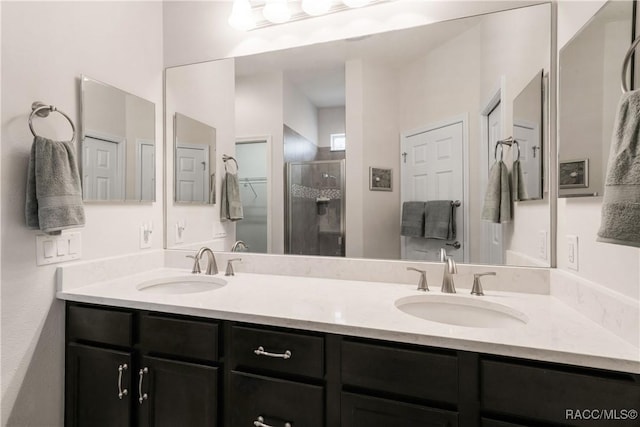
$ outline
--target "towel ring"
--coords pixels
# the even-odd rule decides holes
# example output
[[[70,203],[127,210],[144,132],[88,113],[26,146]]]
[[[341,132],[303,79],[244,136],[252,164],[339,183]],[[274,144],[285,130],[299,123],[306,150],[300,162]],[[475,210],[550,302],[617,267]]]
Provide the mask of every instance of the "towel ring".
[[[621,88],[623,93],[629,92],[626,80],[626,72],[629,65],[634,52],[636,48],[640,42],[640,35],[633,42],[626,54],[623,62],[621,76]]]
[[[29,117],[28,123],[32,134],[36,137],[38,136],[34,129],[32,121],[35,115],[39,117],[45,118],[49,116],[50,112],[58,112],[67,119],[72,129],[72,138],[69,140],[74,142],[76,133],[75,125],[69,116],[52,105],[48,105],[37,101],[32,103],[32,111]]]
[[[234,161],[236,167],[236,171],[239,170],[239,167],[237,162],[235,158],[234,157],[223,154],[223,158],[222,156],[223,161],[225,164],[225,171],[227,171],[227,161],[229,160],[233,160],[233,163]]]
[[[518,142],[513,137],[509,137],[509,138],[502,140],[497,141],[495,146],[494,153],[494,158],[497,162],[497,150],[499,146],[501,150],[501,154],[500,161],[504,160],[503,159],[503,154],[504,148],[502,146],[507,145],[511,147],[515,145],[517,149],[517,157],[516,161],[520,159],[520,148]]]

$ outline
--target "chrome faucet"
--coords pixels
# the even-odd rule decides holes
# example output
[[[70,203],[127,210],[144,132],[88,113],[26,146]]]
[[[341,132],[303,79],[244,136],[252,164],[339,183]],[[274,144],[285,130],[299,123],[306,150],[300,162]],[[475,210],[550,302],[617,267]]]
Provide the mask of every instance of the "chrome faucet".
[[[480,281],[480,277],[490,275],[495,276],[497,272],[486,272],[488,273],[484,273],[474,274],[474,279],[472,288],[471,293],[473,295],[483,296],[484,294],[481,282]]]
[[[247,244],[241,240],[237,240],[233,245],[231,249],[231,252],[237,252],[240,250],[245,249],[243,250],[248,250],[249,248]]]
[[[194,258],[194,263],[192,271],[193,274],[197,274],[201,273],[200,265],[199,262],[204,253],[207,253],[208,257],[208,261],[206,270],[205,274],[209,275],[213,275],[218,274],[218,269],[214,254],[210,248],[206,247],[202,247],[196,254],[193,258]]]
[[[441,248],[439,252],[440,261],[445,263],[441,291],[443,293],[456,293],[453,275],[457,273],[457,267],[454,259],[450,256],[448,256],[445,249]]]

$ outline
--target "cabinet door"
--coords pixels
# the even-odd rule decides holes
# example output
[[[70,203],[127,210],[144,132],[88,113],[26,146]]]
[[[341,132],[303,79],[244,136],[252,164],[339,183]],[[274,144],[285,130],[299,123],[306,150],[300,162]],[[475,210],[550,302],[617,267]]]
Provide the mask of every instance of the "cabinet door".
[[[151,357],[142,357],[141,363],[136,374],[138,388],[134,392],[134,400],[139,409],[140,427],[174,427],[178,426],[201,427],[214,427],[218,425],[218,368],[208,366]]]
[[[295,427],[324,427],[324,388],[320,386],[301,383],[232,371],[230,377],[230,405],[229,409],[232,427],[254,426],[258,422],[275,427],[283,427],[288,423]]]
[[[131,385],[132,360],[131,353],[70,343],[67,347],[66,372],[66,401],[65,426],[70,427],[103,427],[121,426],[125,427],[131,425],[132,406],[131,401],[132,392]]]
[[[364,396],[343,392],[341,401],[342,427],[388,427],[392,426],[413,427],[454,427],[458,426],[457,413],[453,412],[430,408],[378,398]]]

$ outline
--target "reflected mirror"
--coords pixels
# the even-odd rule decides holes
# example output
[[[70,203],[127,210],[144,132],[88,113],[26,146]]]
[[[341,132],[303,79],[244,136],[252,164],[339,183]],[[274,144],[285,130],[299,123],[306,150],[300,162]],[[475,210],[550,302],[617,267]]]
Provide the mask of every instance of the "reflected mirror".
[[[558,104],[559,158],[558,182],[559,188],[559,197],[572,197],[603,196],[604,182],[617,106],[621,93],[621,71],[622,61],[632,40],[633,1],[608,1],[598,12],[561,50],[559,56],[559,100]]]
[[[82,153],[82,184],[84,201],[133,201],[150,202],[155,201],[155,104],[149,101],[88,77],[81,75]]]
[[[201,221],[202,215],[179,210],[179,206],[167,206],[167,247],[190,249],[203,242],[227,251],[240,236],[254,252],[436,261],[439,249],[444,247],[458,262],[539,266],[549,266],[550,212],[548,195],[539,186],[530,190],[539,200],[515,201],[511,220],[496,225],[480,219],[496,142],[511,135],[514,121],[516,94],[525,93],[533,75],[550,73],[551,9],[549,3],[362,37],[166,69],[167,113],[188,109],[216,120],[218,157],[236,154],[244,218],[233,223],[219,221],[219,212]],[[432,210],[417,213],[425,221],[416,235],[402,235],[403,206],[405,202],[436,202],[447,223],[442,234],[442,220],[434,219]],[[200,223],[192,228],[193,240],[173,238],[182,220]],[[542,163],[548,159],[548,143],[536,152],[536,171],[542,181]],[[513,148],[505,147],[505,160],[515,156]],[[249,157],[247,141],[254,143]],[[173,184],[173,170],[166,175]],[[221,132],[233,138],[221,138]]]
[[[514,164],[519,161],[519,166],[515,166],[511,171],[514,176],[513,185],[514,200],[520,201],[541,199],[543,195],[543,140],[544,136],[543,129],[543,89],[544,69],[536,74],[530,82],[514,100],[513,109],[513,137],[517,143],[513,158]]]
[[[215,185],[216,129],[212,127],[177,112],[174,116],[175,185],[174,190],[176,203],[213,204],[216,198]]]

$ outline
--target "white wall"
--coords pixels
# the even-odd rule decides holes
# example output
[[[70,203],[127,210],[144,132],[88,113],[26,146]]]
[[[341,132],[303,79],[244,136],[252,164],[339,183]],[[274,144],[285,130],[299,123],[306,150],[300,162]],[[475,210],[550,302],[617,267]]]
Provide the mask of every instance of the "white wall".
[[[283,114],[284,124],[292,129],[317,146],[318,134],[318,110],[315,106],[296,86],[286,79],[284,79],[283,92],[284,90],[283,101]]]
[[[35,232],[25,228],[24,211],[27,162],[32,138],[27,123],[31,103],[36,100],[56,105],[79,124],[79,75],[86,74],[154,102],[156,106],[157,163],[156,168],[157,202],[150,204],[94,204],[85,206],[86,225],[82,230],[83,260],[139,252],[139,226],[150,221],[154,223],[153,249],[162,249],[162,100],[162,4],[154,2],[2,2],[2,113],[1,117],[2,211],[2,290],[2,345],[1,356],[2,426],[63,426],[64,305],[55,299],[55,266],[35,267]],[[68,138],[70,131],[66,120],[53,116],[47,119],[36,119],[35,127],[40,133],[53,138]]]
[[[235,152],[235,69],[233,58],[188,66],[166,69],[166,135],[167,147],[173,147],[173,137],[174,133],[173,118],[177,112],[216,128],[216,204],[204,206],[174,203],[174,167],[167,167],[166,184],[167,211],[166,215],[167,233],[167,247],[182,247],[196,249],[203,245],[209,245],[216,250],[229,250],[235,240],[235,226],[232,222],[220,220],[220,205],[221,185],[225,167],[222,158],[223,154],[233,156]],[[186,225],[183,233],[184,245],[176,243],[176,226],[179,221]],[[166,158],[167,165],[174,165],[174,151],[167,149]]]
[[[318,132],[317,145],[320,147],[330,147],[331,143],[331,134],[345,133],[346,126],[345,121],[345,113],[346,115],[345,107],[325,107],[318,109]]]
[[[282,171],[284,166],[283,153],[283,125],[284,119],[282,106],[284,101],[283,78],[282,73],[267,73],[245,77],[236,78],[236,138],[247,138],[265,136],[271,136],[271,167],[270,184],[271,192],[269,213],[271,217],[271,253],[284,254],[284,195],[282,190],[284,186],[284,178],[282,173],[275,173],[275,171]]]
[[[598,284],[607,290],[636,300],[640,300],[640,249],[596,242],[596,234],[600,225],[602,197],[581,199],[560,199],[558,206],[558,268],[593,284]],[[561,2],[558,6],[558,48],[561,49],[597,11],[604,4],[603,0],[587,2]],[[578,237],[579,272],[569,269],[567,259],[567,235],[574,235]],[[560,146],[563,140],[559,140]]]

